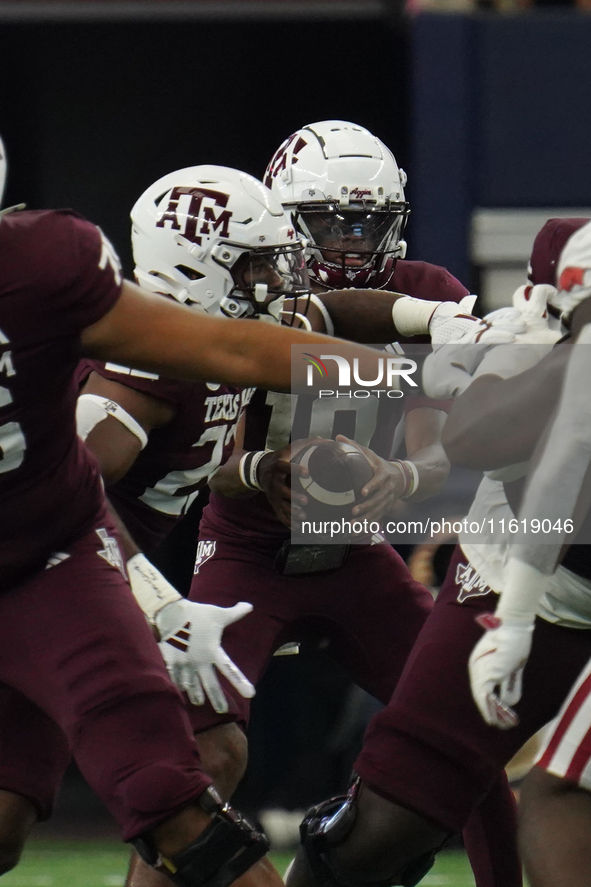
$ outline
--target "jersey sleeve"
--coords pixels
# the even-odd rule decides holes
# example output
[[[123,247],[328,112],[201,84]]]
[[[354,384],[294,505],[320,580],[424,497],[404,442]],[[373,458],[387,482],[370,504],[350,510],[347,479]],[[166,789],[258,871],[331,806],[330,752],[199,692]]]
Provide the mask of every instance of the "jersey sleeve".
[[[167,401],[176,407],[181,406],[187,398],[188,383],[161,377],[156,374],[134,369],[121,365],[94,360],[84,360],[84,384],[93,371],[108,380],[113,381],[144,394]]]
[[[458,279],[453,276],[448,270],[443,267],[425,263],[424,269],[425,277],[424,285],[429,292],[433,293],[433,299],[440,301],[449,301],[460,302],[469,292]]]
[[[469,293],[462,283],[443,267],[426,262],[416,261],[399,260],[395,267],[392,283],[396,292],[405,293],[417,298],[438,301],[453,301],[458,302]]]
[[[57,211],[43,215],[38,225],[45,229],[39,265],[40,277],[47,295],[43,302],[47,307],[45,314],[46,329],[49,334],[78,334],[86,327],[96,322],[112,308],[119,297],[123,281],[119,259],[113,247],[99,228],[70,211]]]

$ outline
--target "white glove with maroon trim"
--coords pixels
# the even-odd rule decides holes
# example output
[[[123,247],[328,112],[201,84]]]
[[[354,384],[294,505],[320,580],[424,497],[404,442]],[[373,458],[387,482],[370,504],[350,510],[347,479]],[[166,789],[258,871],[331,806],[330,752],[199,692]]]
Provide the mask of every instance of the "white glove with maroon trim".
[[[473,698],[487,724],[503,729],[508,729],[515,726],[520,722],[512,707],[521,699],[523,670],[530,653],[534,626],[533,622],[506,622],[493,614],[489,613],[476,617],[476,622],[487,630],[474,649],[469,660],[469,673]]]
[[[224,608],[180,599],[166,605],[155,614],[155,623],[160,635],[159,646],[172,681],[179,690],[186,692],[191,702],[196,705],[203,705],[206,695],[217,713],[228,712],[228,704],[215,672],[216,668],[244,698],[251,698],[255,693],[255,688],[224,651],[221,645],[223,631],[226,627],[247,615],[253,608],[250,603],[240,602],[229,608]]]
[[[540,284],[535,286],[527,285],[519,287],[513,295],[513,306],[520,311],[522,317],[526,324],[525,332],[516,336],[516,342],[520,343],[545,344],[553,344],[561,338],[562,333],[558,321],[555,322],[555,330],[550,327],[551,317],[548,311],[548,304],[556,293],[556,288],[548,284]]]

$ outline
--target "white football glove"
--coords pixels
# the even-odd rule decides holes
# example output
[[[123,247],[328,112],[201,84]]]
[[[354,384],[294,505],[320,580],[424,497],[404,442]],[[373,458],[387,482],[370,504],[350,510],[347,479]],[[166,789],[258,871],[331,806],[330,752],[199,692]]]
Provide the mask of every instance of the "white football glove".
[[[216,712],[228,712],[228,703],[215,673],[214,666],[221,672],[243,697],[250,698],[255,695],[255,688],[226,654],[221,645],[221,638],[225,627],[247,615],[253,608],[250,603],[240,602],[229,608],[223,608],[182,599],[168,604],[155,615],[155,624],[161,636],[159,646],[172,681],[179,690],[186,692],[191,702],[196,705],[204,704],[206,694]]]
[[[521,698],[523,669],[530,654],[534,622],[506,622],[491,613],[478,616],[476,620],[487,631],[475,646],[469,660],[469,673],[473,698],[487,724],[503,729],[508,729],[517,725],[520,721],[512,708]]]
[[[474,294],[465,297],[458,303],[449,301],[440,303],[434,311],[429,321],[429,333],[433,344],[444,344],[458,338],[472,329],[475,323],[482,323],[478,318],[473,317],[471,313],[477,298]]]
[[[219,713],[227,712],[228,705],[214,670],[214,665],[244,697],[251,698],[255,692],[254,687],[237,668],[221,647],[221,638],[224,628],[252,611],[252,605],[244,602],[226,608],[186,601],[142,553],[136,553],[126,564],[132,592],[150,624],[157,627],[161,641],[159,645],[171,679],[178,689],[186,692],[193,704],[203,704],[207,695],[214,709]]]
[[[556,294],[556,288],[548,284],[540,284],[535,286],[527,285],[519,287],[513,295],[513,306],[520,311],[522,317],[526,324],[525,333],[518,334],[515,341],[519,343],[546,344],[553,344],[559,340],[562,335],[558,321],[554,330],[550,325],[550,315],[548,311],[548,304]]]

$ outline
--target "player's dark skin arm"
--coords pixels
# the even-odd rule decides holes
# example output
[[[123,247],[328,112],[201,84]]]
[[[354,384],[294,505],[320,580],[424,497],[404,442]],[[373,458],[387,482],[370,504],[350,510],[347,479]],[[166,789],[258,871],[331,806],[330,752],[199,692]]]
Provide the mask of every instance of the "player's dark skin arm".
[[[216,493],[231,498],[253,497],[257,493],[245,487],[240,478],[239,471],[239,461],[246,451],[244,448],[245,414],[243,413],[238,422],[236,427],[234,448],[230,457],[216,471],[208,480],[209,488]]]
[[[85,444],[97,458],[106,488],[120,479],[130,470],[141,450],[140,440],[131,431],[114,417],[110,415],[92,428],[86,439]],[[105,397],[117,403],[136,420],[148,435],[153,428],[167,424],[174,418],[175,410],[171,404],[108,379],[93,371],[79,394],[93,394]],[[107,496],[107,501],[110,513],[119,533],[123,555],[126,561],[141,551],[111,502]],[[156,627],[152,626],[155,638],[160,639]]]
[[[404,297],[403,295],[381,290],[351,290],[325,292],[318,295],[328,312],[334,325],[335,336],[369,344],[394,341],[400,338],[392,318],[392,307],[397,300]],[[318,309],[311,305],[311,312]],[[436,300],[436,294],[432,298]]]
[[[110,311],[94,324],[81,331],[81,349],[86,355],[181,379],[231,383],[289,392],[292,386],[291,345],[327,347],[338,343],[344,357],[368,360],[370,365],[375,366],[375,353],[358,345],[333,340],[318,334],[284,327],[255,323],[251,320],[233,320],[209,317],[156,295],[149,294],[130,282],[125,280],[118,300]],[[305,384],[305,362],[295,362],[295,382]]]
[[[522,373],[505,380],[493,375],[485,375],[477,379],[455,401],[444,428],[442,437],[443,445],[451,463],[474,469],[489,470],[529,460],[558,401],[570,348],[567,344],[558,346],[535,366]]]

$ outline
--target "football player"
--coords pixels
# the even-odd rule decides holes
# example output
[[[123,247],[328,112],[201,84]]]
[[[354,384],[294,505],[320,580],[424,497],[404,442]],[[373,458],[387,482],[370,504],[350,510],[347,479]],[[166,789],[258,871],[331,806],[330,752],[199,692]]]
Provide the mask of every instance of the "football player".
[[[470,676],[474,698],[485,721],[494,727],[504,727],[510,736],[523,719],[523,713],[547,694],[547,687],[535,664],[541,630],[549,610],[558,625],[568,619],[573,626],[589,629],[589,602],[591,598],[591,560],[588,544],[570,545],[571,534],[556,526],[558,520],[584,516],[589,507],[588,475],[591,423],[586,385],[589,374],[589,326],[591,251],[591,222],[570,238],[558,262],[558,292],[553,300],[562,310],[574,333],[579,332],[574,348],[570,348],[560,399],[532,473],[518,518],[530,524],[551,515],[552,533],[542,546],[530,536],[510,545],[502,593],[494,616],[490,613],[481,624],[489,630],[477,643],[470,658]],[[532,885],[582,885],[588,883],[591,816],[589,682],[589,668],[587,663],[570,691],[561,680],[564,704],[547,737],[536,766],[524,783],[521,834],[525,866]],[[559,671],[569,651],[562,649],[560,659],[552,661],[552,669]]]
[[[129,588],[115,529],[106,508],[98,467],[74,430],[77,387],[73,376],[81,355],[171,376],[290,390],[290,344],[326,345],[328,339],[311,333],[201,316],[183,306],[149,294],[122,278],[118,257],[100,230],[71,211],[6,211],[0,217],[0,373],[0,635],[0,675],[3,710],[0,839],[0,870],[10,870],[35,819],[48,817],[64,767],[72,753],[87,779],[117,820],[125,840],[133,841],[143,857],[177,883],[227,885],[259,858],[267,843],[211,791],[211,780],[204,774],[181,700],[170,681],[150,629]]]
[[[132,587],[140,604],[144,601],[147,581],[160,584],[162,601],[177,602],[166,611],[167,624],[161,648],[177,686],[187,691],[192,702],[201,703],[204,690],[218,712],[228,709],[215,674],[203,660],[208,650],[200,625],[198,648],[191,651],[191,610],[199,623],[201,610],[182,600],[147,560],[193,502],[209,478],[230,455],[239,418],[254,389],[244,389],[213,383],[179,381],[109,363],[87,361],[78,371],[86,381],[77,404],[78,432],[99,460],[111,503],[128,532],[125,536],[127,567]],[[143,287],[210,315],[260,318],[279,316],[285,296],[306,295],[308,285],[302,249],[288,218],[265,186],[241,171],[210,165],[179,170],[157,180],[141,195],[132,210],[132,239],[136,278]],[[252,694],[252,688],[232,665],[220,659],[217,666],[243,691]],[[223,615],[228,619],[251,609],[241,602],[239,609]],[[171,217],[171,206],[184,235],[178,236]]]
[[[320,564],[316,553],[290,549],[288,538],[290,507],[285,479],[290,470],[288,445],[292,404],[280,395],[257,392],[247,409],[244,435],[231,458],[211,480],[213,492],[202,522],[192,599],[226,605],[235,601],[238,588],[254,605],[253,613],[226,632],[226,648],[255,685],[276,649],[285,642],[319,635],[329,639],[327,650],[356,682],[385,703],[389,699],[430,603],[395,552],[386,544],[354,545],[340,563],[330,559]],[[305,127],[284,143],[271,162],[265,180],[291,212],[295,225],[309,240],[309,269],[316,292],[306,322],[351,338],[362,335],[361,306],[379,318],[381,309],[392,302],[388,289],[414,294],[413,308],[420,314],[433,296],[459,302],[467,292],[446,270],[425,263],[405,261],[402,233],[408,210],[404,197],[404,177],[388,149],[365,129],[335,120]],[[382,489],[382,512],[403,495],[418,498],[436,492],[443,476],[437,451],[443,411],[427,400],[408,401],[405,419],[409,472],[419,480],[413,490],[390,459],[392,432],[376,409],[339,398],[338,405],[299,400],[294,415],[308,415],[308,434],[329,438],[337,434],[343,416],[359,442],[376,450],[373,494]],[[245,767],[244,746],[237,738],[248,719],[249,703],[228,689],[232,697],[228,714],[220,717],[206,705],[189,713],[200,738],[216,734],[216,749],[228,748],[223,765],[229,781],[237,783]],[[427,868],[426,859],[413,863],[422,839],[431,850],[441,844],[448,832],[404,810],[400,820],[401,843],[410,860],[399,867],[405,883]],[[472,857],[481,885],[519,883],[511,877],[495,880],[476,837]],[[363,877],[373,879],[381,864],[375,842],[369,842]],[[398,321],[390,334],[400,340],[428,330]],[[498,811],[511,800],[499,773]],[[404,832],[410,833],[405,813],[420,830],[410,843],[405,843]],[[332,287],[385,287],[376,291],[332,291]],[[378,323],[367,341],[388,341],[379,337]],[[339,245],[318,234],[329,228]],[[475,816],[474,829],[480,831],[480,818]],[[370,497],[360,510],[372,507]]]
[[[138,200],[132,212],[134,253],[137,279],[146,288],[182,301],[198,310],[236,317],[291,320],[296,308],[300,321],[324,328],[325,317],[341,325],[349,338],[359,332],[361,303],[349,306],[355,317],[348,317],[346,297],[308,320],[306,298],[293,299],[304,291],[308,277],[301,261],[301,247],[291,222],[269,190],[246,174],[225,168],[208,166],[177,171],[155,182]],[[100,459],[107,481],[116,479],[108,491],[118,512],[148,552],[190,502],[200,481],[218,476],[224,446],[233,442],[240,407],[248,398],[210,390],[213,386],[176,383],[112,365],[96,364],[79,402],[80,427]],[[230,795],[243,771],[246,756],[245,740],[231,713],[232,729],[228,730],[222,717],[211,722],[222,727],[197,733],[197,741],[207,769],[224,798]],[[460,309],[455,305],[422,302],[418,315],[415,300],[388,296],[375,323],[396,333],[394,321],[411,332],[427,332],[432,315],[443,328]],[[429,435],[435,440],[442,420],[418,401],[415,417],[423,416],[423,426],[409,421],[417,451],[422,443],[429,472],[422,470],[418,452],[415,470],[423,475],[421,496],[444,481],[448,468],[435,447],[429,445]],[[430,598],[401,570],[401,586],[408,586],[408,605],[404,601],[404,588],[400,587],[401,609],[408,609],[407,630],[410,637],[415,635]],[[173,636],[174,646],[161,645],[167,661],[174,658],[182,679],[176,684],[194,697],[195,676],[181,639]],[[142,577],[147,575],[160,586],[166,599],[173,593],[140,554],[130,561],[132,586],[140,578],[138,599],[142,600]],[[405,492],[406,474],[381,459],[380,498],[384,486],[397,496]],[[128,884],[156,883],[159,877],[135,859]],[[400,562],[386,545],[372,555],[371,564],[380,562],[382,585],[393,555],[397,570]],[[219,715],[227,706],[216,682],[217,694],[207,693]],[[387,655],[401,668],[405,650],[402,642],[401,649]],[[211,445],[205,459],[194,444],[203,438]],[[380,692],[384,699],[389,693],[389,678]],[[280,532],[280,545],[289,533],[284,527]],[[238,481],[240,495],[250,492]],[[394,319],[392,306],[397,300],[399,307]],[[289,426],[281,430],[287,444]],[[146,448],[137,455],[148,433]],[[458,284],[458,296],[466,293]],[[366,311],[371,325],[373,312]],[[358,573],[364,567],[359,558]]]

